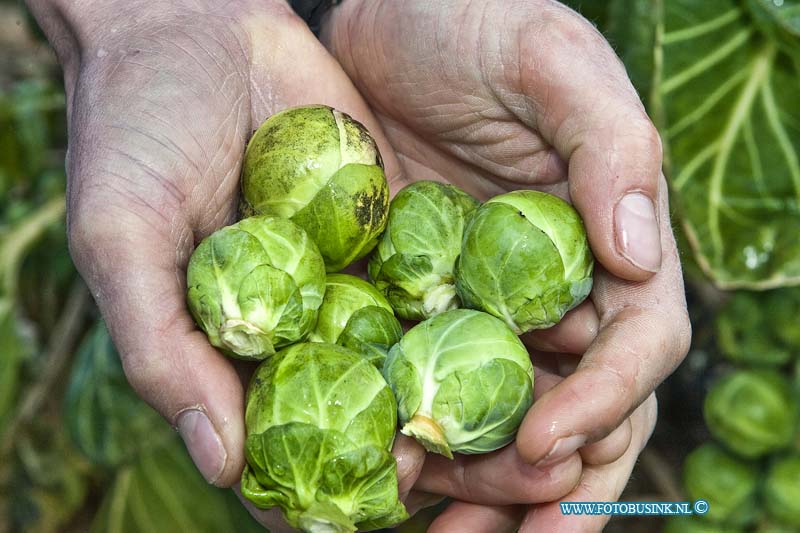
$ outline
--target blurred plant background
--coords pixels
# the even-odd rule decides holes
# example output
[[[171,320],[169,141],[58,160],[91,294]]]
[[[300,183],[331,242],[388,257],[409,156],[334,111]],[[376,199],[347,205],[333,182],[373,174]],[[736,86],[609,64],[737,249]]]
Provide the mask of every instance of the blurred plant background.
[[[713,509],[703,518],[614,518],[607,531],[745,531],[800,532],[800,438],[798,432],[800,389],[800,287],[800,237],[800,0],[575,0],[567,2],[599,26],[619,53],[662,134],[675,223],[681,247],[694,330],[693,347],[686,361],[659,389],[660,421],[622,499],[629,501],[679,501],[704,498]],[[119,360],[89,296],[69,260],[64,227],[64,152],[66,144],[64,101],[59,72],[49,49],[19,3],[0,0],[0,531],[258,531],[232,493],[208,486],[195,470],[175,432],[135,395],[126,383]],[[422,532],[436,509],[425,512],[400,529]]]

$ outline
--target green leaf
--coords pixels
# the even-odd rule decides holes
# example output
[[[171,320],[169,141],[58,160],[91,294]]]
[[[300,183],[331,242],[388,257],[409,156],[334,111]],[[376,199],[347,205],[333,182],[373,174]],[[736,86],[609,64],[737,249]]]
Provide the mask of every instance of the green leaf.
[[[690,245],[701,268],[720,288],[767,288],[800,283],[800,239],[796,238],[800,220],[800,103],[800,80],[794,42],[785,38],[797,29],[798,0],[785,1],[779,10],[759,1],[711,0],[700,2],[689,0],[651,1],[655,19],[647,25],[655,31],[632,32],[627,43],[619,43],[624,56],[652,57],[650,111],[659,125],[666,150],[667,171]],[[616,15],[617,25],[630,24],[628,12]],[[630,66],[637,75],[649,64],[633,62]]]
[[[389,387],[378,370],[359,354],[336,345],[312,342],[295,344],[281,351],[261,364],[253,375],[248,391],[245,418],[248,434],[261,434],[269,427],[294,422],[303,423],[341,432],[360,445],[372,444],[390,450],[396,426],[396,403]]]
[[[70,435],[75,444],[93,463],[111,467],[133,460],[142,449],[159,445],[172,434],[168,424],[152,409],[139,398],[127,382],[117,353],[103,323],[98,323],[89,334],[80,348],[72,369],[64,402],[64,418]]]
[[[179,440],[173,436],[166,444],[143,453],[135,464],[119,469],[111,487],[104,497],[101,507],[92,524],[92,532],[114,533],[199,531],[211,533],[218,532],[254,532],[263,530],[249,515],[232,491],[211,486],[202,478]]]

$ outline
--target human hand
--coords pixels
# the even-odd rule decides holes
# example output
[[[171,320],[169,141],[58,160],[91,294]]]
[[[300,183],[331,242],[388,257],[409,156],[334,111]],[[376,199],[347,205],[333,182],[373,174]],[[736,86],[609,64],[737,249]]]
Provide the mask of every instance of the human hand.
[[[516,188],[534,187],[567,197],[582,214],[597,263],[592,297],[559,326],[527,336],[530,346],[546,352],[583,354],[576,370],[537,399],[522,425],[515,446],[529,464],[553,464],[578,453],[595,472],[625,462],[625,483],[636,455],[648,438],[654,419],[653,402],[643,404],[657,386],[677,366],[688,350],[690,331],[678,254],[670,226],[666,183],[661,172],[661,143],[621,63],[605,40],[591,24],[561,4],[547,0],[470,2],[409,0],[405,2],[349,0],[333,10],[323,29],[322,39],[362,93],[382,125],[400,161],[405,177],[453,182],[482,199]],[[584,476],[583,492],[595,495],[618,495],[621,490],[604,488],[602,476]],[[579,349],[569,335],[582,327],[595,327],[591,342]]]
[[[225,487],[237,483],[244,464],[243,385],[250,367],[237,365],[214,350],[189,316],[185,302],[185,267],[195,244],[219,227],[234,221],[241,159],[249,135],[268,115],[290,106],[321,102],[348,112],[368,127],[382,150],[387,171],[397,190],[402,170],[378,122],[340,67],[282,0],[238,0],[220,5],[212,1],[105,1],[29,0],[28,4],[53,45],[64,69],[69,129],[68,176],[68,221],[71,255],[100,307],[119,352],[127,377],[139,394],[178,429],[200,471],[209,482]],[[529,503],[550,500],[568,492],[578,482],[582,463],[576,456],[546,469],[523,464],[513,447],[470,464],[443,468],[441,481],[424,475],[419,485],[459,499],[511,503]],[[425,456],[417,444],[401,438],[395,447],[402,493],[407,494],[419,474]],[[504,477],[503,490],[482,481],[496,475]],[[261,516],[275,526],[273,513]]]

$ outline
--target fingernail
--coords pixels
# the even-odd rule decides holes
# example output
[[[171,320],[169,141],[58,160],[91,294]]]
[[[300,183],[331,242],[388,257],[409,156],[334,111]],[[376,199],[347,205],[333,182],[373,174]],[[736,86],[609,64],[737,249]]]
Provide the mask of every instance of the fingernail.
[[[538,462],[536,466],[548,466],[557,463],[572,454],[585,444],[587,439],[584,435],[577,434],[571,436],[558,439],[547,454]]]
[[[183,412],[179,417],[177,424],[178,430],[185,443],[196,466],[207,481],[212,484],[218,480],[224,469],[227,455],[221,439],[205,413],[196,409],[191,409]]]
[[[620,253],[636,266],[651,272],[657,272],[661,264],[661,250],[660,235],[654,205],[650,198],[641,193],[636,192],[625,195],[616,206],[615,218],[617,246]]]

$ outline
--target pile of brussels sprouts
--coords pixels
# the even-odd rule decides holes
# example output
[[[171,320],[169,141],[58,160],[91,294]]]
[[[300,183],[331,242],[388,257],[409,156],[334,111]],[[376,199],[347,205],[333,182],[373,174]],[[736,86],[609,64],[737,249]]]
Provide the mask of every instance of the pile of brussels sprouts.
[[[724,532],[750,531],[791,532],[800,531],[800,325],[796,320],[800,311],[800,289],[784,289],[761,294],[736,292],[716,319],[716,335],[719,349],[727,360],[721,376],[714,381],[705,398],[703,410],[706,425],[714,440],[701,445],[689,454],[684,463],[683,480],[687,495],[691,500],[704,499],[709,503],[707,515],[676,518],[668,523],[667,531],[685,531]]]
[[[344,113],[319,105],[288,109],[269,118],[252,136],[245,154],[242,176],[241,220],[203,239],[190,259],[187,276],[189,310],[214,346],[230,357],[261,362],[250,380],[246,401],[246,466],[241,483],[242,493],[260,508],[280,507],[289,525],[308,531],[347,531],[386,528],[408,517],[398,498],[396,463],[390,452],[399,419],[401,432],[414,437],[430,451],[452,458],[454,453],[474,454],[493,451],[511,442],[533,399],[533,365],[518,334],[552,325],[589,295],[593,262],[582,221],[572,206],[556,197],[535,191],[515,191],[481,203],[455,186],[420,180],[400,190],[391,202],[379,150],[366,129]],[[369,254],[369,282],[339,271]],[[419,322],[404,333],[398,318]]]

